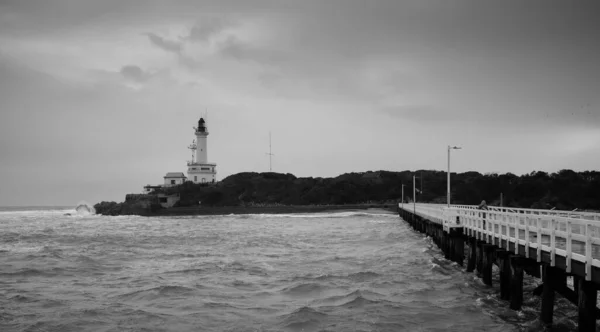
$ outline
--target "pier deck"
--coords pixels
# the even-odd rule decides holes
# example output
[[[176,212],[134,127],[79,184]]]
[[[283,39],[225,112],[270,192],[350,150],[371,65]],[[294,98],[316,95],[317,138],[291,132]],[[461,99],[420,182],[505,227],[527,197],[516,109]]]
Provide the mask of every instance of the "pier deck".
[[[511,309],[519,310],[522,302],[522,280],[523,272],[539,277],[544,281],[540,319],[544,325],[551,326],[555,291],[559,293],[579,307],[579,331],[596,331],[596,318],[600,316],[600,310],[596,307],[597,297],[597,290],[600,286],[600,214],[587,212],[525,209],[501,207],[489,207],[480,210],[477,206],[412,203],[398,206],[399,215],[417,230],[431,236],[444,252],[446,257],[462,265],[465,258],[465,245],[468,246],[467,261],[467,272],[473,272],[475,268],[486,284],[491,285],[492,264],[498,265],[500,270],[501,298],[509,300]],[[572,290],[565,285],[567,276],[573,276],[575,288]]]

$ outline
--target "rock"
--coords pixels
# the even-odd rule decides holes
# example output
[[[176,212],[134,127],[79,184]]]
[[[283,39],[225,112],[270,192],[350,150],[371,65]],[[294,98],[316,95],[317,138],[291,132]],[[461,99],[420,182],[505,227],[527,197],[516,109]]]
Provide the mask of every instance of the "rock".
[[[123,203],[118,203],[113,201],[109,202],[105,201],[101,201],[103,202],[94,205],[94,208],[97,214],[106,215],[119,215],[121,214],[121,210]]]

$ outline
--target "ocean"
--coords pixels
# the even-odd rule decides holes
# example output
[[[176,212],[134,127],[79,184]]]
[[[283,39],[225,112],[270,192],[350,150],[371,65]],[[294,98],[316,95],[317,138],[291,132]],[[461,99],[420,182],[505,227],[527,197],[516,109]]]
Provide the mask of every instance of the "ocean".
[[[381,210],[281,215],[239,215],[174,217],[104,216],[81,214],[71,208],[0,208],[0,331],[487,331],[539,331],[538,316],[540,300],[530,292],[540,282],[526,275],[524,308],[517,312],[510,310],[507,302],[500,300],[496,273],[493,287],[486,286],[472,273],[445,259],[430,239],[412,230],[395,214]],[[560,297],[555,308],[554,326],[557,331],[576,330],[577,309]]]

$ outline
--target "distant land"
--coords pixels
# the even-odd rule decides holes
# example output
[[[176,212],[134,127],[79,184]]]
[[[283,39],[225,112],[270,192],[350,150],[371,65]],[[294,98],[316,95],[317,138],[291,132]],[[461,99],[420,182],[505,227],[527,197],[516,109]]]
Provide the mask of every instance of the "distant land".
[[[247,172],[231,175],[219,182],[209,185],[186,183],[176,186],[159,189],[147,195],[137,194],[127,194],[125,202],[102,202],[95,205],[97,213],[113,215],[126,214],[152,215],[157,214],[186,214],[186,210],[196,213],[203,208],[228,214],[227,206],[236,211],[242,211],[271,209],[284,212],[295,212],[288,207],[309,207],[323,206],[317,210],[327,210],[326,206],[378,207],[392,206],[401,200],[403,183],[405,201],[412,201],[412,175],[417,176],[416,187],[421,193],[417,194],[417,202],[446,203],[446,171],[420,170],[413,172],[372,171],[357,173],[348,173],[332,178],[297,177],[291,174],[269,172],[263,173]],[[502,196],[502,205],[523,208],[571,210],[600,210],[600,171],[577,172],[570,170],[562,170],[555,173],[536,171],[524,175],[469,172],[451,174],[452,203],[477,205],[484,199],[490,205],[500,205]],[[179,201],[172,207],[164,210],[158,202],[158,195],[178,195]]]

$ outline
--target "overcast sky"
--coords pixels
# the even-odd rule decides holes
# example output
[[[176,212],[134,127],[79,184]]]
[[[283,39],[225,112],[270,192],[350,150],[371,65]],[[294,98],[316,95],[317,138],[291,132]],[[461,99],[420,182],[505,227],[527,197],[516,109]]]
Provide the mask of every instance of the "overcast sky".
[[[524,174],[536,170],[554,172],[561,169],[598,170],[600,160],[600,6],[596,1],[355,1],[351,0],[307,1],[188,0],[178,1],[66,0],[0,1],[0,205],[73,205],[80,201],[123,200],[126,193],[141,192],[143,185],[161,183],[166,172],[185,172],[195,123],[208,110],[208,158],[218,164],[218,179],[243,171],[268,171],[269,130],[272,134],[273,170],[300,176],[327,177],[347,172],[386,170],[446,169],[447,145],[460,145],[464,149],[452,152],[452,170]]]

